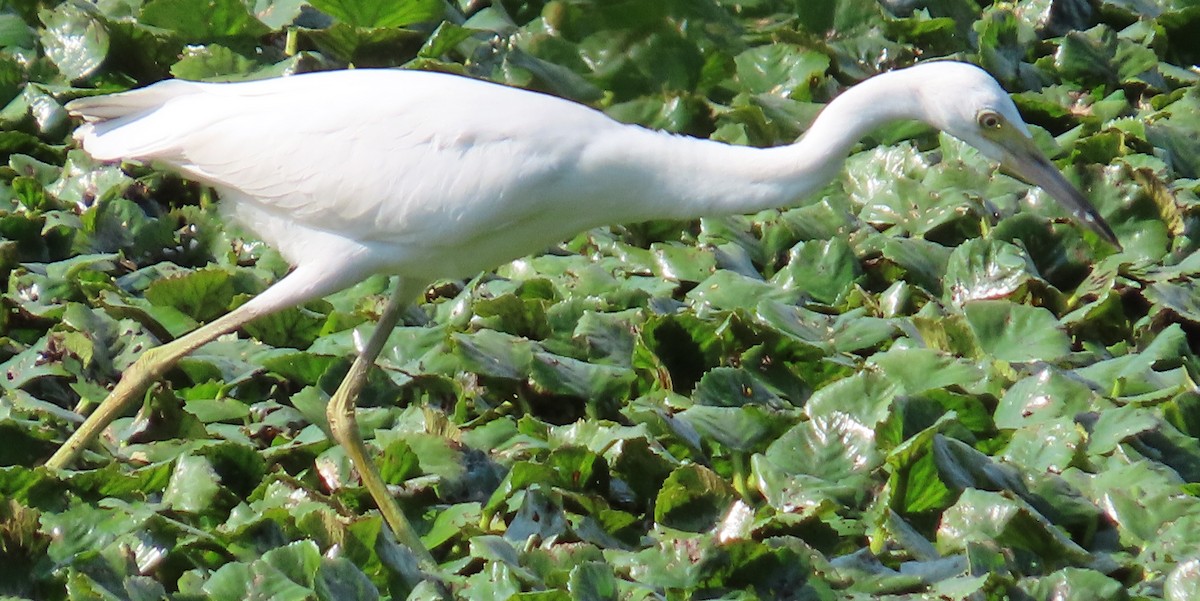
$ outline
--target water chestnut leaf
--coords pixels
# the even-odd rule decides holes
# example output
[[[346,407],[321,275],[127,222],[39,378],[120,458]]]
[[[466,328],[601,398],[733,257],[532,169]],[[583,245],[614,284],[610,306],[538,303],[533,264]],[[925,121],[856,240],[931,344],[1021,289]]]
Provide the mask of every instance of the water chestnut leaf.
[[[956,504],[946,511],[937,534],[937,545],[940,552],[947,553],[963,549],[968,542],[996,540],[1033,554],[1051,565],[1061,565],[1071,561],[1086,560],[1090,555],[1050,523],[1039,513],[1023,501],[993,492],[967,488],[962,494]]]
[[[994,414],[997,426],[1003,428],[1016,428],[1044,423],[1056,423],[1060,418],[1073,419],[1078,415],[1093,410],[1109,408],[1087,384],[1061,371],[1048,368],[1016,382],[1008,388]]]
[[[767,93],[804,100],[812,98],[809,87],[814,80],[824,75],[829,66],[829,57],[819,53],[805,50],[799,46],[784,44],[772,44],[747,50],[733,58],[737,68],[737,76],[744,89],[753,93]]]
[[[505,535],[507,539],[516,542],[532,539],[552,539],[564,536],[568,531],[568,524],[562,508],[541,488],[535,487],[523,493],[520,497],[521,504],[516,513],[509,522]]]
[[[606,110],[607,114],[616,120],[627,123],[636,123],[650,128],[674,131],[686,130],[690,128],[693,112],[683,99],[675,97],[664,100],[653,98],[645,98],[633,100],[613,105]]]
[[[595,401],[603,401],[622,397],[628,392],[635,376],[633,372],[626,368],[598,365],[538,351],[534,356],[530,377],[533,384],[539,388],[559,394],[565,394]]]
[[[839,352],[856,352],[876,348],[890,341],[898,334],[897,325],[893,320],[867,316],[864,312],[858,311],[845,314],[835,322],[834,347]]]
[[[6,388],[20,388],[41,378],[54,377],[69,377],[72,373],[60,363],[54,362],[46,362],[45,357],[49,352],[53,338],[47,337],[42,339],[36,344],[15,355],[0,365],[0,373],[3,377]]]
[[[42,528],[45,533],[54,535],[46,555],[55,562],[65,562],[75,555],[90,549],[100,550],[105,549],[119,540],[133,541],[130,534],[140,527],[147,517],[143,511],[136,514],[108,507],[99,507],[82,504],[75,504],[65,509],[43,516]]]
[[[1106,26],[1098,26],[1089,32],[1071,32],[1063,37],[1055,57],[1055,65],[1062,75],[1073,80],[1094,84],[1098,83],[1111,85],[1117,83],[1117,72],[1112,63],[1117,49],[1117,39],[1116,32]]]
[[[77,4],[65,3],[53,9],[44,9],[39,15],[45,26],[40,35],[40,41],[50,59],[64,76],[70,80],[77,80],[88,76],[100,66],[109,50],[110,40],[108,31],[94,14]]]
[[[1195,93],[1187,95],[1164,108],[1167,118],[1153,121],[1145,130],[1149,142],[1167,151],[1171,159],[1172,167],[1184,176],[1194,178],[1200,176],[1200,146],[1192,135],[1198,125],[1195,110],[1200,104],[1200,100]]]
[[[292,579],[291,575],[281,570],[276,564],[289,568],[297,568],[301,573],[295,575],[302,581],[311,581],[320,562],[320,553],[310,540],[269,551],[260,558],[250,563],[230,562],[217,569],[202,587],[203,593],[210,598],[222,601],[258,597],[297,601],[310,598],[314,592],[307,586]]]
[[[811,419],[824,418],[832,418],[837,415],[851,418],[868,431],[873,431],[874,427],[886,417],[893,399],[901,392],[898,383],[881,374],[877,370],[857,372],[853,375],[833,382],[815,392],[806,404],[805,411]]]
[[[1156,417],[1149,412],[1135,406],[1124,406],[1102,413],[1099,418],[1092,426],[1089,436],[1088,452],[1095,454],[1106,454],[1115,450],[1119,444],[1142,433],[1151,432],[1161,426]]]
[[[1064,601],[1082,601],[1086,600],[1107,601],[1120,601],[1127,598],[1127,592],[1120,582],[1096,570],[1076,568],[1064,568],[1045,577],[1037,579],[1035,583],[1025,583],[1023,588],[1036,598],[1051,595]]]
[[[882,251],[884,257],[905,270],[905,280],[926,290],[932,296],[942,296],[942,283],[953,250],[938,244],[920,239],[892,238],[886,242]]]
[[[702,249],[670,245],[654,244],[651,248],[656,266],[655,274],[666,279],[682,282],[700,282],[710,276],[716,268],[716,260],[713,254]]]
[[[594,561],[580,564],[571,569],[567,589],[573,599],[578,599],[582,601],[614,601],[619,598],[618,594],[620,589],[612,567],[602,562]]]
[[[462,360],[466,368],[495,377],[511,379],[523,379],[529,372],[533,363],[533,346],[529,341],[490,330],[482,330],[473,334],[453,334],[454,350]]]
[[[438,513],[427,532],[422,536],[422,540],[430,549],[434,549],[452,540],[460,538],[464,540],[479,532],[472,532],[480,522],[482,514],[481,504],[475,502],[453,505]]]
[[[734,407],[748,405],[759,405],[773,409],[781,409],[787,406],[785,402],[767,388],[753,375],[743,370],[731,368],[717,367],[704,374],[694,391],[693,398],[697,404],[720,407]]]
[[[291,307],[254,320],[243,326],[244,330],[255,338],[273,346],[281,347],[308,348],[322,332],[328,321],[327,315],[317,311],[329,309],[324,303],[310,303],[309,306]],[[316,306],[318,310],[310,308]]]
[[[501,563],[518,577],[526,581],[534,582],[540,580],[535,574],[522,567],[518,553],[511,543],[502,537],[494,536],[481,536],[472,539],[470,551],[472,556],[489,561]]]
[[[1187,346],[1185,333],[1179,324],[1172,324],[1164,329],[1138,352],[1131,353],[1097,362],[1074,370],[1075,374],[1096,385],[1104,392],[1117,396],[1142,394],[1169,395],[1191,385],[1187,383],[1190,379],[1183,367],[1170,367],[1172,358],[1193,358]],[[1160,364],[1164,369],[1156,369]]]
[[[857,493],[855,488],[856,480],[846,483],[829,481],[805,474],[794,474],[782,468],[761,454],[756,454],[750,459],[755,485],[771,507],[780,512],[805,516],[816,515],[834,506],[837,501],[854,498]]]
[[[309,386],[317,384],[322,376],[339,359],[335,357],[319,355],[305,352],[295,352],[291,353],[282,353],[262,358],[261,362],[263,367],[286,378],[297,381]]]
[[[266,26],[247,11],[245,5],[237,0],[152,0],[143,6],[139,18],[140,23],[172,31],[189,42],[240,37],[254,38],[267,32]]]
[[[1025,361],[1054,361],[1070,353],[1070,339],[1061,328],[1053,314],[1044,308],[1021,305],[1001,300],[982,300],[965,304],[964,311],[967,321],[979,342],[980,348],[986,355],[1002,361],[1020,362]]]
[[[222,398],[224,399],[190,399],[183,409],[204,423],[221,422],[234,422],[249,417],[250,409],[246,404],[234,399]]]
[[[801,422],[776,439],[766,451],[765,458],[778,468],[790,474],[807,474],[825,483],[817,488],[834,491],[844,500],[857,494],[858,487],[867,485],[868,475],[883,462],[874,447],[875,433],[866,429],[844,414],[833,414],[829,416]]]
[[[364,28],[393,28],[436,19],[442,15],[442,5],[432,0],[407,1],[403,0],[388,0],[381,2],[372,2],[364,0],[317,0],[311,4],[319,10],[323,11],[349,25]]]
[[[842,238],[838,237],[825,242],[811,241],[794,246],[789,253],[788,264],[777,273],[773,281],[782,289],[797,289],[806,293],[815,301],[829,305],[836,305],[859,279],[860,269],[858,261],[848,244]]]
[[[691,407],[677,415],[679,419],[685,421],[699,434],[702,440],[715,442],[735,452],[751,452],[759,449],[770,436],[777,433],[787,421],[780,422],[774,413],[757,405],[748,405],[738,407],[719,407],[699,405]]]
[[[379,590],[364,573],[351,560],[340,557],[322,557],[320,567],[316,575],[313,585],[314,592],[320,601],[374,601],[380,598]]]
[[[190,513],[204,513],[210,510],[211,506],[221,492],[220,479],[212,465],[206,458],[192,455],[184,455],[177,459],[170,481],[163,495],[163,503],[178,511]]]
[[[189,46],[181,59],[170,68],[172,74],[175,78],[198,81],[212,80],[217,81],[236,79],[253,71],[258,65],[253,61],[220,44],[212,44],[204,46]]]
[[[1179,564],[1167,577],[1164,587],[1164,596],[1167,601],[1182,601],[1195,594],[1200,594],[1200,559],[1190,559]]]
[[[36,32],[31,28],[16,14],[5,14],[0,20],[0,46],[12,48],[33,48],[36,38]]]
[[[945,296],[957,305],[973,300],[996,299],[1015,295],[1034,278],[1038,277],[1036,268],[1025,252],[1013,245],[1002,242],[979,239],[966,242],[951,252],[945,271]]]
[[[664,483],[655,501],[654,518],[658,523],[676,529],[693,532],[701,532],[714,526],[734,499],[734,489],[711,470],[697,465],[685,465],[674,470]]]
[[[870,359],[870,363],[879,366],[890,380],[897,382],[903,391],[912,394],[934,389],[939,389],[955,386],[969,390],[978,389],[986,374],[976,363],[962,360],[933,349],[893,347],[887,351],[875,354]]]

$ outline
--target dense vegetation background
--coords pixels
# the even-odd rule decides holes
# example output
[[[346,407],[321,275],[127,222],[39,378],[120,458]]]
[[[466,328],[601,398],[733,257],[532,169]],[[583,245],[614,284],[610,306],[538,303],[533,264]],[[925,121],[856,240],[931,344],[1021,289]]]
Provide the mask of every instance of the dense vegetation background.
[[[241,304],[288,269],[274,252],[218,220],[210,193],[147,166],[97,164],[72,146],[66,100],[170,78],[233,80],[352,66],[392,66],[449,71],[549,92],[601,108],[617,119],[740,144],[773,145],[794,140],[831,96],[874,73],[941,56],[979,63],[1008,87],[1044,147],[1109,220],[1125,245],[1120,253],[1063,219],[1045,195],[1001,174],[960,142],[908,123],[880,130],[858,148],[844,176],[796,209],[694,222],[613,225],[472,280],[438,284],[392,338],[362,400],[362,420],[387,478],[464,599],[1200,599],[1200,254],[1196,254],[1200,207],[1200,5],[1193,0],[886,0],[557,0],[546,2],[450,0],[100,0],[94,3],[7,0],[0,13],[0,278],[5,282],[0,319],[0,594],[37,599],[431,599],[432,589],[407,582],[397,551],[341,451],[326,438],[323,404],[349,365],[355,329],[367,333],[385,298],[385,277],[254,324],[193,354],[71,471],[52,474],[39,466],[141,351]]]

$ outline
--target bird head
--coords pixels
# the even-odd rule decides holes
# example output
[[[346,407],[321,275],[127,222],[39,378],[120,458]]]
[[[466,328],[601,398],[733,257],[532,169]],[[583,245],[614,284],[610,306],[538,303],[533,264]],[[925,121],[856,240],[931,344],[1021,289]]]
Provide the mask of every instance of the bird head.
[[[987,72],[970,64],[951,62],[931,62],[909,69],[921,82],[917,89],[928,120],[938,128],[976,148],[987,157],[998,162],[1005,171],[1030,184],[1040,187],[1053,197],[1078,221],[1118,249],[1120,244],[1109,226],[1081,192],[1065,179],[1058,169],[1035,144],[1028,128],[1010,97]]]

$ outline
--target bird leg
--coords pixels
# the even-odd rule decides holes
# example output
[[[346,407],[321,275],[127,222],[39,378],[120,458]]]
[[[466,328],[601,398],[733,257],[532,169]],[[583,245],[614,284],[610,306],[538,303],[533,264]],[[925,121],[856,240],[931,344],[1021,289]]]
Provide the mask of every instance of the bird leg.
[[[244,306],[169,343],[145,351],[122,375],[121,379],[112,391],[47,461],[45,465],[52,469],[64,469],[74,462],[86,447],[90,445],[111,422],[124,413],[133,402],[142,397],[149,386],[158,380],[184,356],[214,339],[235,329],[261,314],[253,311],[241,311]]]
[[[180,338],[144,352],[124,373],[117,386],[45,464],[50,470],[64,469],[74,462],[87,446],[153,384],[190,352],[260,316],[333,292],[347,284],[342,277],[321,277],[339,270],[327,270],[317,273],[299,268],[250,301],[216,320]],[[420,566],[436,574],[436,563],[415,532],[392,496],[370,457],[357,427],[355,402],[365,383],[367,374],[399,319],[401,310],[421,288],[401,278],[398,283],[374,332],[351,366],[350,370],[329,402],[327,415],[334,439],[343,446],[396,538],[414,553]]]
[[[351,283],[345,279],[354,272],[301,267],[297,269],[254,298],[227,314],[173,341],[146,351],[125,371],[114,389],[50,458],[45,465],[54,470],[66,468],[76,460],[86,447],[90,445],[111,422],[124,413],[134,401],[143,396],[148,387],[159,379],[183,357],[219,336],[235,330],[253,319],[299,303],[331,293]]]
[[[356,401],[366,381],[367,375],[399,319],[401,312],[415,293],[414,288],[401,277],[380,318],[373,333],[354,361],[342,382],[327,405],[327,417],[333,437],[345,450],[392,532],[402,544],[412,551],[422,566],[436,570],[436,562],[425,547],[391,494],[369,454],[358,427],[356,416]]]

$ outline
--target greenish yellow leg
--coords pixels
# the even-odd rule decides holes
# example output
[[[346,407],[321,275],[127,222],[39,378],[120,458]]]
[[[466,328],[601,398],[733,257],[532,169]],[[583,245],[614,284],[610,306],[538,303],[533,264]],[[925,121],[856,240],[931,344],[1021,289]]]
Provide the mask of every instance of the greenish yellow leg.
[[[261,313],[249,309],[243,312],[240,308],[174,341],[146,351],[124,372],[116,387],[87,418],[84,422],[50,458],[45,465],[52,469],[64,469],[70,466],[113,420],[120,416],[136,401],[142,398],[148,387],[160,378],[184,356],[217,337],[234,330]]]
[[[45,464],[52,469],[63,469],[69,467],[112,421],[125,412],[132,404],[143,396],[147,388],[173,367],[182,357],[218,337],[234,330],[256,318],[336,291],[356,281],[360,275],[351,265],[314,265],[297,269],[257,296],[224,316],[178,339],[147,351],[127,369],[114,389]],[[344,257],[348,261],[353,261],[354,257]]]
[[[226,315],[176,340],[145,352],[124,374],[116,387],[45,464],[52,469],[63,469],[71,465],[111,422],[123,413],[184,356],[221,335],[231,332],[252,319],[339,289],[348,283],[337,277],[321,278],[298,269],[262,294]],[[391,495],[369,455],[357,427],[355,402],[365,382],[367,374],[399,319],[401,309],[421,288],[401,279],[391,297],[376,329],[328,405],[327,414],[335,440],[343,446],[396,538],[413,552],[421,566],[429,573],[437,573],[436,563],[417,535]]]
[[[356,401],[365,383],[367,375],[399,319],[401,311],[413,295],[412,287],[405,285],[405,281],[401,279],[392,295],[372,335],[353,363],[350,369],[327,406],[327,416],[334,439],[345,449],[349,457],[397,540],[410,549],[425,569],[436,569],[436,563],[416,533],[391,494],[373,462],[359,431],[356,418]]]

